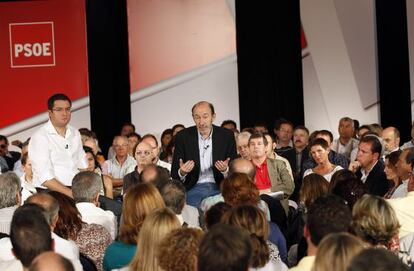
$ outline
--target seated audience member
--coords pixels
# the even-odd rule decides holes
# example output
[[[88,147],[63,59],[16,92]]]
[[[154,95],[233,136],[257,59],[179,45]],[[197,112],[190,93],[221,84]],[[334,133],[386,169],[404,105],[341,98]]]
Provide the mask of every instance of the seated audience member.
[[[143,136],[141,142],[144,142],[151,146],[152,152],[152,163],[158,166],[160,166],[167,169],[170,173],[171,169],[171,164],[166,162],[159,159],[160,150],[158,142],[155,136],[151,134],[147,134]]]
[[[146,166],[152,164],[153,158],[153,154],[152,149],[150,145],[144,142],[140,142],[136,147],[134,151],[135,155],[136,165],[135,169],[131,172],[123,177],[123,194],[124,192],[124,195],[128,188],[134,184],[141,183],[140,176],[139,177],[140,174]]]
[[[33,204],[30,204],[17,208],[14,213],[11,225],[10,239],[11,243],[10,249],[13,249],[13,253],[16,258],[14,257],[7,261],[0,261],[0,270],[16,271],[19,270],[27,270],[35,257],[43,252],[53,250],[53,242],[51,236],[50,228],[47,222],[42,208]]]
[[[396,191],[396,190],[402,183],[402,181],[398,174],[405,175],[405,173],[403,169],[405,167],[401,167],[406,163],[400,164],[400,172],[398,171],[397,164],[399,162],[399,158],[402,152],[403,151],[397,150],[386,155],[384,161],[384,171],[386,175],[386,177],[389,181],[390,187],[386,194],[384,196],[385,199],[394,198],[393,196]],[[407,186],[405,184],[405,190],[406,190],[407,190]],[[408,177],[406,181],[408,184]],[[401,192],[403,192],[404,190],[403,188]],[[408,191],[406,191],[405,192],[405,196],[407,192]]]
[[[274,132],[276,136],[276,153],[283,156],[284,152],[293,148],[292,138],[293,134],[293,130],[294,126],[293,123],[288,120],[284,119],[277,119],[275,123]]]
[[[235,271],[246,271],[249,269],[251,256],[253,252],[250,235],[247,230],[238,227],[222,224],[215,225],[206,233],[201,242],[198,255],[197,268],[198,271],[226,271],[230,270]]]
[[[348,268],[347,267],[347,271],[387,271],[391,270],[396,271],[408,271],[409,267],[402,262],[400,260],[395,254],[382,248],[370,248],[362,251],[353,258]]]
[[[350,210],[343,201],[343,200],[336,196],[332,195],[325,195],[315,200],[308,210],[306,223],[304,229],[304,236],[306,239],[308,247],[307,250],[307,256],[300,260],[296,267],[291,268],[290,270],[297,271],[304,271],[311,270],[313,266],[318,247],[322,239],[330,233],[347,232],[350,230],[351,222],[352,219]]]
[[[74,200],[63,194],[55,191],[51,191],[48,193],[57,200],[59,204],[58,220],[54,229],[54,232],[61,237],[67,240],[73,240],[79,248],[80,253],[86,256],[93,261],[98,270],[99,271],[103,270],[103,258],[105,250],[108,247],[112,240],[109,231],[102,226],[94,223],[88,224],[82,221],[81,215],[75,204]]]
[[[134,132],[127,135],[128,141],[128,154],[133,157],[134,157],[134,152],[135,148],[141,140],[142,139],[140,135]]]
[[[336,152],[344,155],[350,162],[354,161],[357,155],[358,149],[358,140],[353,137],[355,132],[354,123],[352,119],[348,117],[344,117],[340,119],[338,129],[339,134],[339,138],[334,140],[332,145],[332,149]]]
[[[113,147],[115,151],[115,156],[111,159],[106,160],[102,168],[104,174],[110,176],[113,180],[114,194],[119,195],[120,191],[119,187],[122,187],[123,181],[123,177],[127,174],[133,171],[136,165],[136,162],[134,158],[128,154],[128,140],[126,136],[116,136],[113,141]]]
[[[293,148],[283,153],[283,157],[285,157],[293,168],[294,177],[295,181],[301,177],[303,173],[303,164],[309,157],[309,151],[308,147],[309,139],[309,130],[304,126],[296,126],[293,131]]]
[[[175,137],[177,133],[186,128],[183,124],[175,124],[172,128],[172,136]]]
[[[279,155],[274,151],[276,144],[274,141],[273,137],[269,134],[264,134],[268,142],[267,146],[266,147],[266,153],[268,158],[273,159],[279,160],[283,162],[285,162],[284,163],[292,178],[293,178],[293,175],[291,166],[288,160],[284,157]]]
[[[303,231],[305,223],[304,216],[306,215],[307,211],[316,199],[324,195],[328,194],[328,183],[325,178],[318,174],[313,173],[304,177],[301,188],[299,192],[299,205],[297,209],[290,214],[289,220],[289,224],[287,228],[287,236],[289,247],[294,244],[298,244],[298,248],[297,251],[300,256],[306,254],[306,241],[303,237]]]
[[[0,232],[2,233],[9,234],[10,230],[10,225],[13,215],[15,211],[21,204],[21,196],[20,192],[21,188],[21,184],[20,180],[16,174],[12,172],[7,172],[0,175]]]
[[[374,247],[378,247],[385,248],[399,255],[401,259],[406,259],[408,255],[401,253],[399,247],[399,241],[398,236],[400,225],[396,215],[392,208],[383,198],[372,195],[365,195],[360,200],[355,203],[352,213],[353,219],[352,225],[356,235],[369,244]]]
[[[347,169],[341,169],[333,174],[329,183],[329,192],[331,192],[334,187],[339,183],[345,182],[350,179],[357,178],[355,174],[351,171]]]
[[[8,170],[12,171],[14,168],[14,164],[20,159],[21,155],[19,152],[11,151],[8,150],[9,142],[6,136],[2,135],[0,135],[0,157],[4,158],[7,164]]]
[[[259,133],[263,134],[268,133],[268,131],[267,124],[263,121],[259,121],[254,124],[253,128],[255,132],[255,133]]]
[[[408,192],[406,196],[402,198],[390,199],[386,201],[392,206],[392,207],[396,215],[401,226],[399,233],[399,238],[401,239],[406,236],[414,232],[414,177],[411,175],[407,188]]]
[[[58,201],[52,196],[46,193],[38,193],[29,197],[26,202],[31,203],[37,204],[45,210],[46,218],[49,223],[52,233],[52,237],[54,241],[54,251],[59,254],[71,260],[74,264],[75,270],[82,270],[81,264],[79,260],[79,249],[74,241],[64,239],[60,237],[56,234],[54,232],[58,219],[59,205]]]
[[[172,163],[173,155],[175,147],[175,137],[173,137],[167,146],[165,152],[164,158],[162,160],[166,162],[171,164]]]
[[[103,226],[110,233],[113,240],[116,238],[117,228],[117,223],[115,215],[110,211],[105,211],[99,207],[99,202],[100,178],[98,174],[91,172],[80,172],[74,176],[72,183],[72,191],[74,200],[76,203],[76,207],[79,211],[81,215],[83,222],[90,224],[94,223]]]
[[[30,138],[28,138],[25,142],[15,141],[12,142],[12,145],[18,144],[18,147],[21,147],[21,153],[20,160],[16,161],[14,165],[13,172],[15,172],[20,178],[23,176],[24,172],[22,165],[21,160],[23,156],[28,154],[28,147],[30,140]],[[1,171],[0,169],[0,173],[1,175]],[[1,165],[1,161],[0,163]]]
[[[100,177],[100,189],[99,194],[108,198],[113,199],[113,188],[112,179],[110,176],[102,174],[102,171],[100,165],[97,161],[92,149],[90,147],[84,146],[84,150],[86,155],[87,162],[88,164],[87,171],[97,173]]]
[[[381,125],[377,123],[373,123],[369,125],[370,127],[370,129],[371,133],[379,137],[381,137],[383,132],[383,129]]]
[[[331,193],[340,197],[346,202],[348,207],[352,210],[355,203],[364,195],[368,193],[366,186],[363,184],[361,180],[355,177],[350,178],[346,180],[347,181],[337,182],[334,186],[330,187],[330,193]]]
[[[165,207],[162,197],[156,187],[150,183],[142,183],[131,187],[125,195],[122,210],[123,218],[121,221],[118,238],[118,241],[113,242],[107,249],[104,256],[104,270],[110,270],[122,267],[128,265],[134,256],[137,248],[137,239],[143,223],[147,215],[156,209]]]
[[[357,130],[357,138],[358,140],[362,138],[364,134],[371,132],[371,129],[370,125],[364,125],[360,126]]]
[[[222,128],[225,128],[231,130],[233,132],[238,132],[237,127],[237,125],[235,121],[231,120],[224,120],[221,125]]]
[[[169,172],[166,168],[161,167],[154,164],[150,164],[145,167],[140,174],[140,180],[145,183],[151,182],[152,183],[159,189],[160,188],[164,185],[171,180],[171,178]]]
[[[197,270],[197,257],[199,250],[199,245],[203,236],[203,232],[201,230],[192,228],[183,228],[174,230],[168,234],[160,244],[156,250],[156,254],[159,264],[163,271],[192,271]]]
[[[218,202],[222,202],[223,201],[227,204],[233,207],[245,204],[250,204],[258,206],[265,213],[268,220],[270,220],[270,215],[269,210],[266,203],[260,199],[259,192],[255,184],[250,180],[246,174],[234,172],[225,179],[223,181],[221,185],[221,194],[206,199],[202,202],[201,206],[201,210],[204,212],[208,210],[212,206]]]
[[[245,229],[250,233],[253,251],[250,264],[251,270],[287,270],[287,266],[281,260],[278,248],[275,245],[268,241],[269,230],[268,223],[262,211],[261,211],[256,207],[252,205],[245,205],[241,206],[235,207],[223,216],[222,221],[223,223]]]
[[[403,149],[414,147],[414,122],[413,122],[411,130],[411,140],[407,142],[404,143],[400,148],[401,150],[405,150]]]
[[[186,204],[186,191],[184,186],[181,182],[176,180],[172,180],[161,187],[160,191],[164,201],[165,205],[173,211],[176,215],[180,223],[184,227],[200,227],[198,210],[194,207],[190,206]],[[185,206],[187,210],[188,208],[187,213],[191,215],[186,217],[182,215]]]
[[[288,200],[287,200],[294,190],[294,182],[285,165],[284,162],[278,160],[268,159],[266,153],[267,140],[265,136],[260,134],[253,134],[249,140],[249,146],[252,162],[256,168],[255,183],[261,194],[267,194],[273,192],[283,192],[283,199],[280,201],[287,215],[288,209]]]
[[[312,132],[312,138],[311,140],[311,135],[309,139],[310,142],[317,138],[321,138],[325,139],[328,144],[329,148],[330,152],[329,150],[328,158],[331,163],[332,164],[341,166],[343,168],[348,168],[349,166],[349,160],[343,155],[336,152],[332,149],[333,135],[330,131],[326,130],[321,130],[317,131]],[[314,168],[317,164],[314,159],[310,156],[305,162],[304,160],[303,169],[301,170],[305,171],[310,168]]]
[[[82,132],[80,132],[81,134],[83,147],[84,146],[91,148],[91,149],[96,161],[96,164],[101,166],[105,162],[105,158],[98,144],[98,140],[96,134],[92,131],[87,130],[83,136]],[[82,128],[78,130],[82,131],[81,130]]]
[[[370,194],[381,196],[385,195],[389,188],[389,183],[384,172],[384,167],[383,162],[379,160],[381,155],[382,150],[382,146],[377,136],[370,135],[366,135],[360,140],[358,148],[357,159],[356,161],[350,163],[349,169],[355,173],[358,178],[365,184]]]
[[[397,174],[401,181],[401,182],[396,188],[391,198],[398,198],[405,197],[407,194],[407,188],[410,177],[412,174],[413,165],[412,162],[414,158],[414,148],[407,148],[403,150],[399,156],[398,161],[396,164]]]
[[[364,243],[358,238],[347,233],[334,233],[326,236],[321,242],[318,247],[318,250],[316,254],[314,265],[312,270],[325,271],[329,271],[333,270],[333,268],[337,271],[346,271],[350,263],[354,256],[361,252],[364,248]]]
[[[173,137],[172,134],[172,129],[169,128],[169,129],[164,130],[161,135],[160,141],[161,141],[160,155],[159,159],[165,161],[168,155],[167,154],[167,147],[170,143],[171,142]]]
[[[302,206],[307,210],[313,203],[316,199],[324,195],[328,194],[329,188],[329,183],[324,177],[316,173],[312,173],[304,177],[299,197],[301,206]]]
[[[232,208],[231,206],[224,202],[218,202],[209,208],[205,213],[205,230],[209,231],[212,227],[220,222],[224,214]]]
[[[400,138],[400,133],[398,129],[394,127],[387,127],[382,131],[382,135],[381,136],[383,140],[384,144],[384,155],[387,155],[395,151],[399,150]]]
[[[127,122],[122,125],[121,130],[119,135],[124,137],[128,137],[126,136],[132,133],[135,133],[135,127],[132,123],[128,122]],[[108,160],[110,160],[114,158],[116,154],[114,146],[111,146],[108,151]]]
[[[22,176],[20,177],[22,189],[21,194],[22,200],[20,201],[24,202],[27,198],[33,194],[37,193],[37,191],[34,185],[32,184],[33,174],[31,166],[31,161],[28,157],[28,153],[25,153],[21,158],[21,162],[22,168],[24,172]]]
[[[62,256],[56,253],[50,251],[48,252],[44,252],[35,258],[30,266],[29,271],[74,271],[74,268],[72,264],[69,260]]]
[[[137,242],[138,249],[130,265],[120,269],[120,271],[133,271],[137,270],[154,271],[163,271],[159,263],[159,260],[156,255],[157,250],[160,244],[170,232],[181,227],[180,223],[175,214],[169,208],[162,208],[154,211],[148,215],[143,224]]]
[[[240,132],[236,137],[236,144],[238,155],[242,158],[248,160],[250,160],[250,153],[248,143],[249,139],[251,135],[249,132]]]
[[[342,167],[337,165],[331,164],[328,158],[329,152],[330,151],[329,146],[325,139],[321,138],[317,138],[312,141],[309,145],[310,152],[312,157],[315,161],[317,165],[314,168],[306,170],[303,175],[306,176],[312,173],[316,173],[322,176],[329,182],[333,174],[337,171],[342,169]]]

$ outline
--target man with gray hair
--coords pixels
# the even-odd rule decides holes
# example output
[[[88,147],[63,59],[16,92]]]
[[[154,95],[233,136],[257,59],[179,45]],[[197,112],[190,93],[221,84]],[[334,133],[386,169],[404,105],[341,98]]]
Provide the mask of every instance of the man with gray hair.
[[[7,234],[9,234],[10,230],[10,225],[14,212],[21,204],[21,183],[19,177],[15,173],[11,172],[7,172],[0,175],[0,232]]]
[[[181,182],[176,180],[172,180],[164,185],[160,190],[162,196],[165,203],[166,207],[170,208],[176,215],[180,222],[183,227],[199,227],[199,215],[198,210],[194,207],[186,204],[186,191],[184,186]]]
[[[117,221],[115,215],[110,211],[106,211],[100,208],[99,207],[99,200],[100,184],[101,180],[99,175],[93,172],[88,172],[84,171],[86,172],[81,172],[75,175],[72,182],[72,191],[76,206],[80,213],[83,221],[89,224],[95,223],[96,224],[101,225],[108,230],[113,240],[116,238],[117,228]]]

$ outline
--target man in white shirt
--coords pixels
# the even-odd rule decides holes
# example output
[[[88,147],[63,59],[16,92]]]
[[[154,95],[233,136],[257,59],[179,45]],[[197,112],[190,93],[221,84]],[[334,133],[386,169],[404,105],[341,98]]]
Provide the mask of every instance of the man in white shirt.
[[[55,94],[48,99],[48,105],[49,121],[33,134],[29,144],[29,156],[32,162],[33,176],[33,182],[36,187],[60,192],[72,197],[72,193],[70,188],[73,176],[81,170],[87,168],[87,163],[85,153],[82,147],[81,137],[78,130],[68,124],[71,118],[71,101],[65,94]]]
[[[103,166],[103,173],[109,175],[113,180],[113,188],[119,188],[115,190],[116,194],[120,193],[119,187],[122,187],[123,183],[123,177],[134,170],[136,165],[136,162],[134,158],[128,154],[128,140],[126,136],[116,136],[113,141],[113,147],[115,151],[115,155],[112,159],[106,160]]]
[[[411,147],[404,150],[399,156],[399,158],[396,165],[397,173],[398,177],[402,180],[402,182],[396,189],[393,194],[391,198],[393,199],[396,198],[401,198],[406,196],[408,192],[407,189],[408,183],[412,174],[412,166],[411,162],[414,157],[414,148]]]
[[[117,223],[115,215],[110,211],[106,211],[98,207],[99,203],[98,198],[99,198],[100,182],[100,178],[98,174],[91,172],[79,172],[74,178],[72,184],[72,190],[77,209],[78,209],[82,217],[83,222],[90,224],[94,223],[101,225],[106,228],[111,235],[113,241],[116,237],[117,229]]]
[[[158,142],[155,136],[151,134],[147,134],[143,136],[141,142],[142,142],[146,143],[151,146],[154,158],[153,163],[157,165],[167,169],[170,173],[171,169],[171,164],[170,164],[159,159],[160,150]]]
[[[17,208],[21,203],[21,185],[20,180],[16,174],[10,171],[0,175],[0,232],[7,234],[9,234],[11,221],[14,213]]]

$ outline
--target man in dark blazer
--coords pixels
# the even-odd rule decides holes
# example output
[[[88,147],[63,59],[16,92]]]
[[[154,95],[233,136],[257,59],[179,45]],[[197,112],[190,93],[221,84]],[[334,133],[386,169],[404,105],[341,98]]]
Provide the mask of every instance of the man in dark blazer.
[[[204,198],[220,193],[219,186],[221,182],[228,170],[228,165],[229,161],[237,157],[235,139],[234,134],[230,130],[213,125],[215,114],[213,104],[202,101],[195,104],[192,109],[192,113],[193,119],[196,125],[185,129],[181,131],[176,135],[175,142],[175,146],[171,171],[172,178],[181,180],[186,188],[187,192],[187,204],[198,207]]]
[[[380,141],[378,137],[374,135],[366,135],[360,140],[358,148],[357,159],[356,161],[350,163],[349,169],[354,172],[362,181],[366,186],[369,193],[382,197],[388,191],[389,187],[389,183],[384,172],[384,165],[380,159],[382,150],[382,146]]]

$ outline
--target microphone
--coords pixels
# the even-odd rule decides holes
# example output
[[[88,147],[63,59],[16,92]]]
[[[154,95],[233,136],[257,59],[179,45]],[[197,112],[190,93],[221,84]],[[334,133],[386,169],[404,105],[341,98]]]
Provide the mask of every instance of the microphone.
[[[202,148],[205,150],[207,150],[209,147],[209,145],[207,145]]]
[[[68,144],[66,144],[65,149],[68,149],[69,145],[68,147]]]

